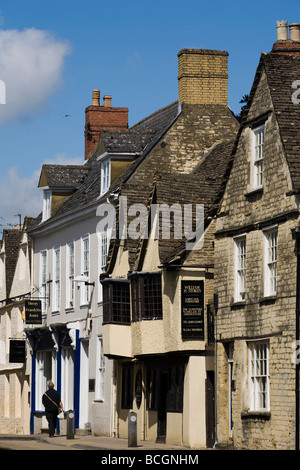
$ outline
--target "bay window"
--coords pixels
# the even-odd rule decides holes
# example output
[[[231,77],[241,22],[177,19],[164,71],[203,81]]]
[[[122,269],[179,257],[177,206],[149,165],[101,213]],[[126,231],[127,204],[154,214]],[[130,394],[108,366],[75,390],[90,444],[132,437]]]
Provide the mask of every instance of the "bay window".
[[[132,313],[133,317],[133,321],[152,319],[162,319],[162,296],[161,273],[138,273],[130,276],[131,282]]]
[[[103,289],[103,323],[113,323],[130,324],[130,296],[129,281],[125,280],[113,279],[106,279],[102,281]]]

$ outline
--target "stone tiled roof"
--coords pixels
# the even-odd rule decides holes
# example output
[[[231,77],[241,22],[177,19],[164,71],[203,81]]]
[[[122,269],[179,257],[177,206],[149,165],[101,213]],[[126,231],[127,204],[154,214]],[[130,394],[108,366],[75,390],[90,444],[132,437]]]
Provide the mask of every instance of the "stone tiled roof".
[[[140,131],[140,130],[127,129],[125,130],[108,130],[102,131],[101,135],[101,139],[98,147],[100,151],[102,145],[105,151],[111,154],[126,153],[135,153],[140,154],[145,148],[148,143],[153,139],[155,132],[151,130]],[[96,154],[98,151],[96,148]]]
[[[49,187],[64,188],[74,189],[78,188],[85,178],[88,172],[89,172],[89,168],[82,165],[64,165],[44,164],[42,167],[42,174],[43,172]]]
[[[196,204],[204,204],[204,230],[209,224],[211,219],[217,212],[223,194],[230,169],[234,140],[232,141],[216,144],[206,155],[204,160],[196,166],[192,173],[188,175],[178,174],[164,174],[157,183],[160,203],[169,200],[169,204],[176,202],[182,204],[193,204],[195,209]],[[187,239],[184,236],[182,240],[175,240],[171,243],[161,239],[159,245],[161,262],[164,264],[171,262],[174,258],[181,258],[182,261],[188,253],[185,248]]]
[[[194,213],[195,217],[195,204],[204,204],[205,227],[209,224],[210,218],[214,216],[219,207],[219,203],[225,187],[234,141],[229,141],[214,146],[206,155],[203,161],[197,165],[192,173],[186,174],[171,172],[156,172],[151,184],[142,185],[137,182],[122,184],[120,194],[126,196],[128,207],[133,204],[142,204],[149,209],[147,215],[143,221],[145,229],[147,219],[149,223],[148,230],[152,228],[150,224],[151,219],[149,210],[152,204],[166,205],[170,207],[174,204],[179,204],[178,211],[179,221],[183,222],[184,204],[193,204]],[[170,238],[165,238],[160,235],[158,245],[161,264],[166,264],[176,257],[184,257],[186,253],[186,239],[182,231],[182,239],[174,237],[173,226],[171,217],[171,229]],[[129,257],[130,270],[138,270],[142,269],[143,256],[148,242],[142,238],[134,239],[128,237],[126,241]],[[109,262],[115,257],[114,251],[119,245],[112,243],[109,258]],[[138,215],[128,216],[128,227],[131,222]]]
[[[262,53],[249,98],[249,100],[242,119],[242,125],[246,121],[248,112],[252,102],[261,74],[265,70],[272,101],[276,118],[279,126],[279,130],[294,188],[296,192],[300,191],[300,104],[293,103],[292,98],[292,94],[296,91],[292,87],[293,82],[300,79],[300,56],[275,53]]]
[[[138,180],[141,184],[146,183],[153,175],[155,171],[167,172],[172,171],[184,173],[190,173],[198,163],[202,161],[206,153],[215,144],[232,139],[235,135],[238,128],[238,124],[232,113],[227,106],[219,105],[209,105],[191,104],[183,103],[182,107],[182,111],[178,119],[167,133],[155,148],[149,157],[140,166],[139,171],[132,175],[131,180]]]
[[[64,203],[54,216],[41,224],[41,213],[29,229],[29,233],[33,233],[36,228],[62,218],[78,210],[83,209],[101,202],[99,198],[100,192],[100,170],[101,162],[97,160],[103,151],[118,152],[133,151],[137,151],[139,154],[135,160],[113,184],[110,191],[118,191],[122,183],[125,182],[143,160],[151,149],[174,121],[178,114],[178,103],[174,102],[150,115],[127,130],[119,131],[105,131],[103,134],[104,140],[101,139],[90,159],[81,167],[85,176],[79,187]],[[55,174],[55,167],[50,170]]]
[[[9,297],[16,265],[18,256],[19,249],[19,245],[21,240],[22,234],[22,230],[12,229],[5,229],[3,232],[3,239],[2,243],[4,244],[5,250],[5,263],[6,285],[6,298]]]
[[[230,110],[224,106],[202,105],[188,105],[184,104],[180,115],[168,131],[149,152],[131,165],[129,178],[123,179],[123,174],[120,183],[120,194],[128,196],[128,203],[141,203],[149,207],[151,203],[171,205],[178,202],[183,208],[183,204],[204,204],[206,220],[209,214],[214,214],[218,207],[222,191],[225,186],[224,179],[228,168],[233,142],[225,144],[219,143],[234,138],[237,131],[237,124]],[[126,245],[129,256],[130,270],[142,270],[143,259],[147,245],[147,240],[142,239],[134,240],[127,238]],[[177,239],[171,235],[170,239],[159,238],[159,255],[161,263],[166,263],[173,258],[174,254],[185,251],[185,240]],[[118,247],[118,241],[111,241],[109,260],[107,274],[111,271]]]

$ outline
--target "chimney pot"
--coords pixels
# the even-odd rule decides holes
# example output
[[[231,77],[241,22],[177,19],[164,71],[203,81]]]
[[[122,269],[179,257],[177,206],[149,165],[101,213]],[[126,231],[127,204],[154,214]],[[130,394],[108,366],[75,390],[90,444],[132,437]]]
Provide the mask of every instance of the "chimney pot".
[[[289,25],[290,33],[290,40],[300,42],[300,23],[294,23]]]
[[[103,103],[104,107],[108,107],[111,108],[112,106],[112,97],[108,95],[104,95],[106,96],[103,96]]]
[[[281,21],[277,21],[277,40],[279,41],[281,40],[286,41],[288,38],[288,28],[287,21],[283,20]]]
[[[100,106],[100,90],[96,89],[93,90],[93,94],[92,105],[95,106]]]

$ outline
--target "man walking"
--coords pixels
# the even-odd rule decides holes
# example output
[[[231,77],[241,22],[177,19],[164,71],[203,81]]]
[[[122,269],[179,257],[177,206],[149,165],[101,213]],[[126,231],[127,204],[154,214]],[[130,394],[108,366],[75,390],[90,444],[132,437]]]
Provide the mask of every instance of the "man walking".
[[[60,394],[54,389],[54,385],[52,381],[48,381],[48,390],[44,393],[42,398],[42,402],[45,408],[47,421],[48,421],[49,431],[49,437],[53,437],[55,432],[57,421],[57,416],[61,411],[64,412],[63,406],[61,400]]]

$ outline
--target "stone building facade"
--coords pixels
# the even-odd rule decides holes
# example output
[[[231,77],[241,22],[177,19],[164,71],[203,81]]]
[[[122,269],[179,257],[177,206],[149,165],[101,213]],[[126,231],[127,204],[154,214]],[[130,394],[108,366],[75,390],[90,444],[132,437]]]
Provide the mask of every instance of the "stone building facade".
[[[300,45],[298,41],[293,41],[293,47],[289,49],[289,41],[279,39],[270,53],[261,55],[249,99],[232,153],[230,174],[216,223],[215,256],[215,276],[218,305],[216,319],[217,441],[219,445],[232,445],[236,449],[299,449],[299,398],[297,393],[298,363],[295,353],[299,331],[297,304],[297,266],[298,260],[295,233],[299,224],[299,139],[300,109],[292,100],[292,83],[300,74],[300,61],[295,52]]]
[[[26,299],[30,298],[31,260],[31,243],[26,233],[27,229],[34,220],[29,217],[25,217],[23,226],[17,225],[11,229],[5,229],[0,245],[0,395],[1,399],[0,410],[0,434],[29,434],[30,424],[30,383],[31,371],[30,350],[26,344],[24,331],[25,323],[24,307]]]
[[[112,201],[116,208],[118,233],[123,213],[119,197],[126,198],[128,208],[137,203],[146,208],[137,230],[137,237],[115,238],[111,240],[106,268],[101,277],[104,291],[103,318],[103,346],[105,355],[114,360],[116,379],[115,423],[117,436],[127,438],[129,414],[133,411],[137,414],[138,438],[194,447],[212,447],[214,443],[214,350],[211,319],[209,312],[213,310],[214,281],[213,276],[214,216],[219,204],[223,181],[228,164],[226,148],[237,133],[238,123],[227,105],[227,52],[184,49],[178,53],[179,78],[178,83],[178,101],[149,116],[131,128],[131,132],[151,132],[162,125],[171,109],[176,109],[176,113],[167,124],[154,145],[146,147],[144,154],[128,170],[128,177],[118,188],[118,198]],[[175,235],[177,214],[181,218],[186,204],[203,205],[203,244],[196,249],[186,248],[187,236],[178,239]],[[161,220],[152,216],[153,206],[170,208],[173,215]],[[165,238],[162,233],[164,225],[171,224],[170,236]],[[126,231],[135,221],[134,214],[128,213]],[[223,85],[220,94],[219,80],[221,72]],[[158,224],[160,228],[157,237],[153,236]]]

